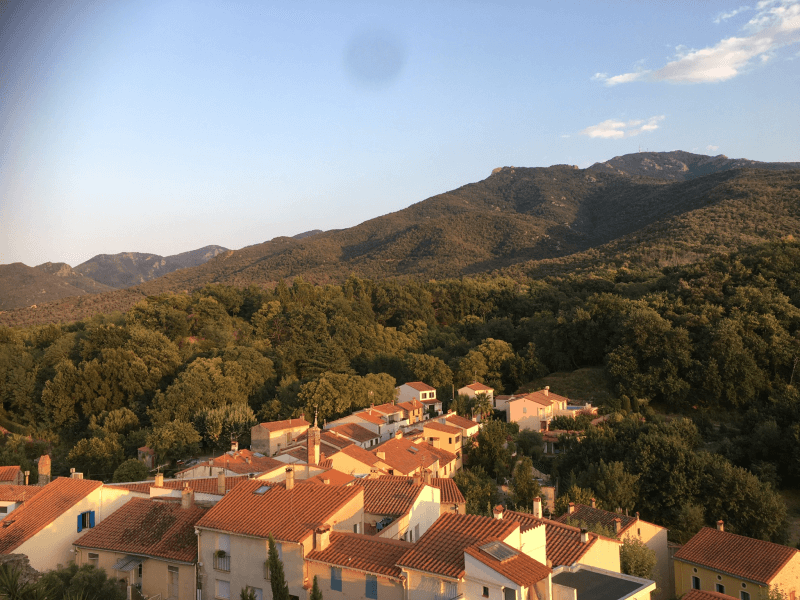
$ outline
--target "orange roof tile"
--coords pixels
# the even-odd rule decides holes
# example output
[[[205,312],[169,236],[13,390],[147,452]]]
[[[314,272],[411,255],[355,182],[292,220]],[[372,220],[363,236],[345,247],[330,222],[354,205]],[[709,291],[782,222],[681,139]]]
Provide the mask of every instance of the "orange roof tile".
[[[621,523],[621,534],[636,523],[637,519],[635,516],[630,516],[623,514],[590,507],[586,505],[576,504],[573,514],[566,513],[555,520],[561,523],[576,522],[582,521],[590,525],[600,525],[614,533],[615,523],[615,519],[620,519]]]
[[[466,500],[453,479],[447,478],[431,478],[431,485],[440,489],[441,495],[441,504],[464,504]]]
[[[379,435],[368,429],[360,425],[353,423],[346,423],[327,430],[356,442],[365,443],[380,437]]]
[[[312,534],[315,528],[328,522],[345,504],[365,493],[362,487],[350,486],[298,485],[287,491],[284,485],[257,480],[250,480],[237,486],[203,516],[195,526],[223,531],[266,538],[271,534],[278,540],[299,543]],[[261,488],[263,493],[256,493]]]
[[[20,466],[0,466],[0,481],[14,481],[18,478],[21,471]]]
[[[712,528],[705,527],[694,536],[675,554],[674,558],[762,583],[768,585],[792,557],[799,553],[798,549],[742,536]]]
[[[261,473],[274,470],[284,465],[280,461],[246,449],[235,451],[229,451],[224,454],[209,460],[196,464],[191,467],[179,472],[179,474],[186,473],[193,471],[199,467],[205,467],[212,466],[216,468],[224,468],[239,474],[256,473]]]
[[[163,486],[156,486],[155,481],[151,480],[140,482],[134,482],[118,484],[108,484],[108,487],[123,488],[139,493],[150,494],[150,487],[159,487],[167,489],[181,489],[188,487],[198,493],[213,494],[218,495],[218,476],[201,478],[172,479],[164,480]],[[225,477],[225,486],[226,492],[231,490],[236,485],[241,482],[249,479],[246,475]]]
[[[48,484],[37,494],[22,507],[15,510],[3,520],[3,526],[0,530],[0,554],[8,554],[70,509],[81,500],[103,485],[102,482],[82,479],[58,478]]]
[[[458,427],[462,429],[470,429],[478,426],[477,422],[471,420],[456,414],[446,417],[447,422],[454,426]]]
[[[400,516],[408,513],[425,486],[421,484],[414,484],[413,479],[409,478],[380,477],[376,479],[357,479],[355,485],[363,487],[365,491],[364,496],[364,511],[372,514]]]
[[[422,382],[417,381],[415,382],[406,382],[404,385],[408,386],[418,391],[436,391],[436,388],[430,386]]]
[[[737,600],[733,597],[722,593],[692,589],[682,596],[680,600]]]
[[[372,407],[372,410],[380,413],[386,415],[390,415],[400,413],[402,413],[402,409],[397,405],[389,403],[382,404]]]
[[[24,485],[12,485],[0,485],[0,501],[17,502],[27,501],[44,489],[42,486]]]
[[[375,454],[360,447],[354,444],[352,444],[344,448],[339,452],[344,454],[361,462],[366,465],[375,465],[379,460]]]
[[[397,403],[397,405],[407,411],[414,411],[423,409],[424,405],[419,401],[415,398],[410,401]]]
[[[546,394],[544,390],[541,390],[533,392],[527,394],[522,397],[546,406],[549,406],[555,402],[569,402],[568,398],[559,395],[552,392]]]
[[[332,468],[328,468],[327,470],[307,479],[299,481],[299,483],[311,483],[324,485],[326,478],[329,482],[329,485],[340,485],[342,486],[352,484],[356,478],[354,476]]]
[[[453,426],[446,425],[436,422],[427,421],[423,424],[424,429],[428,429],[445,433],[452,435],[461,435],[462,431],[461,429]]]
[[[400,559],[397,565],[456,579],[463,577],[465,571],[464,550],[476,543],[497,539],[505,539],[521,526],[518,522],[475,515],[464,515],[453,513],[444,513],[434,523]]]
[[[381,459],[387,466],[404,474],[409,474],[420,468],[427,468],[439,460],[441,466],[456,459],[455,455],[447,451],[435,448],[428,444],[422,443],[418,444],[404,438],[393,438],[374,448],[371,452],[385,452],[385,458]]]
[[[367,410],[360,411],[352,414],[351,416],[357,417],[365,421],[378,425],[384,425],[385,421],[378,414],[370,412],[368,408]]]
[[[272,422],[260,423],[259,426],[268,430],[272,433],[304,426],[308,428],[311,424],[301,417],[296,419],[291,419]]]
[[[183,509],[179,503],[134,498],[75,541],[74,545],[84,548],[101,549],[130,554],[138,554],[191,563],[197,562],[197,538],[194,531],[194,526],[207,510],[196,505],[188,509]]]
[[[401,557],[414,544],[401,540],[395,540],[366,535],[349,533],[331,532],[329,546],[323,551],[314,550],[307,555],[306,560],[348,568],[396,579],[400,578],[402,571],[396,563]]]
[[[492,391],[494,389],[482,383],[478,382],[473,383],[463,387],[469,388],[474,391]]]
[[[506,544],[498,542],[503,546],[516,552],[512,557],[501,561],[490,555],[481,548],[485,543],[480,542],[465,549],[466,553],[517,584],[528,587],[548,577],[553,570],[518,550],[512,548]]]

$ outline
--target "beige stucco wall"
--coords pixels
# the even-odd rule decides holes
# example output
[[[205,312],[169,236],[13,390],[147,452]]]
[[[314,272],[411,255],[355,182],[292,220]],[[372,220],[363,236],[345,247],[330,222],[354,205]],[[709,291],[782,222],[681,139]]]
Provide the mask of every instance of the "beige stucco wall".
[[[518,600],[527,600],[527,587],[520,586],[473,557],[465,553],[465,574],[464,581],[461,585],[467,599],[476,599],[483,598],[483,587],[489,587],[489,600],[504,600],[504,589],[514,589]]]
[[[332,467],[337,470],[351,475],[364,474],[369,474],[370,472],[371,466],[353,458],[341,452],[338,452],[330,457],[329,457],[332,462]]]
[[[586,554],[578,561],[583,564],[600,568],[618,573],[621,572],[620,563],[620,553],[621,543],[609,539],[598,538],[592,545]]]
[[[541,420],[550,417],[552,413],[551,407],[545,407],[529,400],[525,399],[519,399],[506,404],[506,416],[508,422],[516,422],[519,426],[521,430],[525,429],[537,431],[541,430]],[[524,408],[528,412],[522,412]]]
[[[411,569],[407,569],[403,571],[407,577],[407,596],[408,600],[437,600],[437,594],[447,586],[455,590],[454,597],[460,593],[464,593],[463,584],[454,579],[442,577],[435,575]],[[432,582],[436,585],[436,589],[431,589]]]
[[[440,515],[441,493],[439,489],[431,486],[424,486],[408,514],[398,517],[378,534],[381,537],[389,539],[403,539],[407,541],[417,541],[430,527]],[[365,515],[365,520],[374,526],[375,521],[381,519],[376,515]],[[409,537],[409,532],[413,532],[413,538]]]
[[[740,598],[740,591],[749,592],[751,600],[766,600],[768,596],[768,586],[758,584],[752,581],[733,576],[675,559],[674,564],[674,583],[676,596],[680,596],[692,589],[692,576],[700,577],[700,589],[707,591],[716,591],[716,584],[721,584],[725,586],[725,593],[736,598]],[[796,593],[800,592],[798,588],[800,584],[800,556],[796,555],[770,584],[781,586],[788,596],[793,588]]]
[[[788,598],[794,590],[796,598],[800,593],[800,553],[796,553],[773,580],[770,584],[781,588]]]
[[[342,592],[332,590],[330,586],[331,578],[331,566],[314,562],[307,562],[309,582],[313,582],[313,578],[316,574],[319,588],[325,600],[345,599],[366,599],[366,573],[349,569],[342,568]],[[377,576],[378,600],[404,600],[404,589],[401,581],[382,576]]]
[[[668,541],[668,533],[667,529],[645,521],[639,520],[625,531],[622,537],[638,537],[650,548],[656,553],[657,563],[653,573],[653,577],[658,587],[654,598],[670,598],[675,595],[674,584],[670,576]],[[738,592],[734,595],[738,596]]]
[[[77,532],[77,517],[80,513],[95,510],[95,526],[127,502],[132,496],[128,490],[103,486],[89,494],[61,515],[28,540],[15,549],[13,553],[23,553],[29,557],[31,566],[39,571],[55,569],[60,565],[65,565],[74,560],[72,544],[82,533]]]
[[[519,529],[519,541],[515,544],[508,544],[518,549],[527,555],[545,565],[547,560],[546,553],[546,527],[542,525],[522,533],[522,528]]]

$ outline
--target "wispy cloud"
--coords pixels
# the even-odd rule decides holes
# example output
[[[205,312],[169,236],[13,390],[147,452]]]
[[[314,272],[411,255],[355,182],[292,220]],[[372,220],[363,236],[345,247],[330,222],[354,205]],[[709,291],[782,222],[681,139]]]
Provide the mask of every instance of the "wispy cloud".
[[[650,117],[649,119],[640,120],[622,121],[610,119],[586,128],[578,133],[593,138],[616,139],[635,136],[641,133],[652,131],[659,128],[659,123],[665,119],[664,115]]]
[[[709,144],[706,148],[707,151],[712,152],[716,151],[720,148],[719,147],[718,145],[713,145]]]
[[[742,6],[729,12],[725,12],[721,13],[715,18],[713,22],[717,24],[734,17],[739,14],[746,11],[750,10],[750,6]]]
[[[672,61],[658,70],[639,70],[610,77],[603,73],[597,73],[592,79],[602,81],[609,86],[645,79],[651,81],[666,81],[680,83],[703,83],[725,81],[742,73],[755,62],[768,62],[778,49],[800,43],[800,0],[764,0],[756,5],[756,13],[742,29],[743,35],[726,38],[711,46],[697,50],[679,46]],[[725,14],[733,15],[747,7],[743,7]]]

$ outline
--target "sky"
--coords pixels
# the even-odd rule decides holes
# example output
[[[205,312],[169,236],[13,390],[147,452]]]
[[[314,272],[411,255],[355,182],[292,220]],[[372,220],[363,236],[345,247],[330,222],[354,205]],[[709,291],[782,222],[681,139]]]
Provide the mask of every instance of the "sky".
[[[498,166],[588,165],[640,150],[676,150],[766,161],[800,161],[800,0],[733,2],[675,0],[612,2],[475,1],[333,2],[206,1],[8,0],[0,4],[0,264],[62,262],[75,266],[96,255],[135,251],[169,255],[214,244],[234,249],[309,230],[345,228],[486,177]]]

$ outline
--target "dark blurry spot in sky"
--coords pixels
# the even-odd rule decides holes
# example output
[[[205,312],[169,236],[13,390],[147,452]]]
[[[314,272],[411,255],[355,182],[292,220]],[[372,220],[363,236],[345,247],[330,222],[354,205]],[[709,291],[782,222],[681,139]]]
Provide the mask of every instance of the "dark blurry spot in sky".
[[[345,52],[345,67],[349,75],[358,83],[365,86],[375,88],[383,88],[388,86],[397,78],[405,62],[405,52],[401,45],[393,36],[383,31],[366,31],[354,35],[348,43]]]

